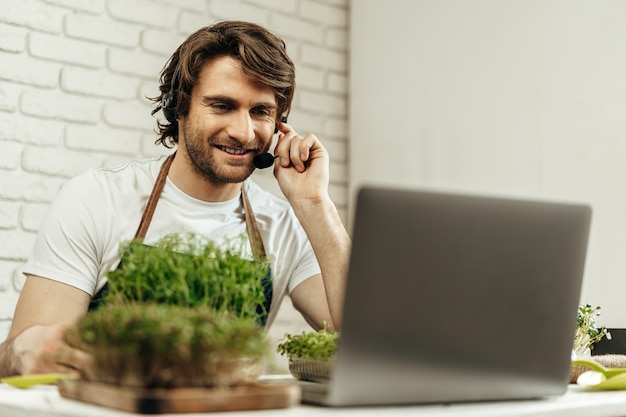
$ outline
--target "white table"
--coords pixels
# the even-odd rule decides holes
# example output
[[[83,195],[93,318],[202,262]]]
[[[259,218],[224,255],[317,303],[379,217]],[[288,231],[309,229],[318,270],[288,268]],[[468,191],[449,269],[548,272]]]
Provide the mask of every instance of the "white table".
[[[565,395],[541,400],[443,405],[406,406],[394,407],[330,408],[307,406],[303,405],[287,409],[195,414],[178,414],[177,416],[197,417],[202,416],[229,417],[272,416],[367,416],[464,417],[512,417],[531,416],[552,417],[556,416],[579,417],[626,417],[626,391],[598,392],[581,391],[577,386],[571,385]],[[19,389],[0,383],[0,417],[128,417],[137,415],[66,399],[59,396],[56,386],[40,386],[24,390]],[[164,417],[171,417],[173,414],[160,414]]]

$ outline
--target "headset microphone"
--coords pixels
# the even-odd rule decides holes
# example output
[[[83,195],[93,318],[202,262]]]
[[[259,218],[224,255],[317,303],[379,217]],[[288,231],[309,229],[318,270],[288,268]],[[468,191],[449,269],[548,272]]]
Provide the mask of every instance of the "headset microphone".
[[[275,156],[270,153],[265,153],[257,155],[253,159],[253,163],[257,169],[264,169],[269,167],[274,164],[274,159],[278,157],[278,155]],[[280,122],[287,123],[287,118],[282,116]],[[278,133],[279,129],[278,130],[278,123],[275,128],[274,134]]]
[[[269,167],[273,165],[274,161],[274,159],[278,156],[275,156],[270,153],[264,153],[258,155],[253,158],[253,162],[256,168],[260,169],[264,169]]]

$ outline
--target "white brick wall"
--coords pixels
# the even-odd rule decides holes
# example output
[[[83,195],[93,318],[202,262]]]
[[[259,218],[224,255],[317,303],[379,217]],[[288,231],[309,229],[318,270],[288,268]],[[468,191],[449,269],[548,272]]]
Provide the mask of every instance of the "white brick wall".
[[[331,152],[331,195],[344,216],[347,205],[347,94],[348,0],[76,0],[22,0],[4,2],[0,17],[0,164],[0,340],[6,336],[17,297],[23,283],[20,267],[27,257],[40,221],[61,186],[68,178],[90,167],[118,164],[130,158],[139,158],[164,152],[154,145],[155,119],[150,116],[151,104],[145,97],[157,95],[158,75],[169,56],[188,34],[216,20],[229,19],[251,20],[272,29],[286,40],[289,52],[296,64],[298,88],[290,121],[302,133],[315,132]],[[287,301],[271,336],[277,339],[286,331],[298,332],[305,326]],[[278,193],[270,172],[254,174],[260,183]]]

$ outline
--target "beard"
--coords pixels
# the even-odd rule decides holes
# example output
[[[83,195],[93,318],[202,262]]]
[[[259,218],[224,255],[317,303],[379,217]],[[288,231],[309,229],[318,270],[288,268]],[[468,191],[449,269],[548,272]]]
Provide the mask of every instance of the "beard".
[[[231,161],[227,163],[216,161],[215,152],[222,152],[216,149],[215,145],[223,145],[239,149],[248,149],[258,151],[261,147],[257,145],[244,147],[241,143],[235,143],[229,138],[225,140],[219,138],[215,136],[205,139],[201,133],[196,129],[192,128],[191,124],[186,120],[183,124],[183,131],[186,149],[191,165],[196,172],[211,182],[218,183],[240,183],[244,181],[251,175],[255,168],[252,162],[240,161]],[[265,148],[269,149],[269,143]]]

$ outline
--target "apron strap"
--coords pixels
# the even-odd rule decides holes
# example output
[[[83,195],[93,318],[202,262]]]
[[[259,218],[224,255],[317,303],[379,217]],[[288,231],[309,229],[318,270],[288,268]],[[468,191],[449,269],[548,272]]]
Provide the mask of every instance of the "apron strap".
[[[244,209],[246,225],[253,255],[255,260],[266,260],[266,254],[263,242],[258,225],[251,207],[244,184],[242,186],[241,193]]]
[[[145,237],[153,216],[157,204],[165,183],[169,169],[174,158],[175,152],[164,161],[143,212],[141,220],[135,235],[135,239],[143,240]],[[249,238],[254,259],[259,260],[266,260],[266,253],[258,225],[256,221],[245,189],[245,185],[242,184],[241,192],[247,231]]]
[[[143,212],[141,220],[135,235],[135,239],[143,240],[145,237],[153,216],[157,204],[165,183],[169,169],[174,158],[175,152],[166,159],[162,165],[159,173]]]

